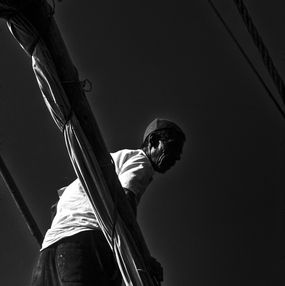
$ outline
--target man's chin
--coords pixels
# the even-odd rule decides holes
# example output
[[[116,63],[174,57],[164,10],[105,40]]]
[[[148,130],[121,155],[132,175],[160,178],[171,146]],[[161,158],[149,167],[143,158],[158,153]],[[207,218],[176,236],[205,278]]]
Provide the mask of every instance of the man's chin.
[[[156,171],[162,174],[166,173],[167,171],[173,167],[173,165],[170,165],[166,166],[160,166],[160,167],[156,169]]]

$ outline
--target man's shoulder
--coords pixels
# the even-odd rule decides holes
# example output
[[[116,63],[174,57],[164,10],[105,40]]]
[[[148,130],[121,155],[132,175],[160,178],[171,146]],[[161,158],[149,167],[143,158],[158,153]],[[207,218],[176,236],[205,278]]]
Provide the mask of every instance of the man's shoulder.
[[[142,149],[124,149],[114,152],[110,153],[112,157],[128,158],[135,156],[139,156],[147,158],[147,157],[145,153]]]
[[[132,165],[139,165],[152,168],[151,164],[147,156],[143,150],[141,149],[123,149],[116,152],[112,153],[111,154],[111,155],[116,166],[116,167],[120,169],[123,165],[127,164],[131,166]]]

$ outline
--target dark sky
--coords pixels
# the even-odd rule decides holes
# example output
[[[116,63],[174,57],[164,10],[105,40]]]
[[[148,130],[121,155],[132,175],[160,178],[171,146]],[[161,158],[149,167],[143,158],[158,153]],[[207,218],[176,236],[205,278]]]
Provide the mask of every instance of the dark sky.
[[[141,202],[139,209],[139,221],[151,251],[164,267],[165,279],[163,286],[284,285],[285,255],[282,209],[284,213],[285,121],[211,9],[207,1],[165,1],[164,1],[64,1],[56,4],[56,19],[71,55],[82,79],[87,78],[93,82],[93,91],[87,95],[110,152],[125,148],[136,148],[140,145],[145,126],[155,117],[169,118],[180,124],[188,137],[182,160],[165,175],[157,175]],[[49,207],[56,199],[56,190],[72,181],[75,176],[66,151],[63,138],[47,111],[32,71],[30,59],[10,35],[4,21],[0,22],[0,151],[43,232],[50,224]],[[2,181],[0,187],[0,217],[1,233],[0,256],[0,284],[7,286],[28,286],[33,265],[38,254],[39,247],[30,233]],[[252,0],[245,2],[282,76],[285,77],[284,0],[263,1]],[[277,93],[239,16],[232,1],[216,0],[216,4],[276,97]]]

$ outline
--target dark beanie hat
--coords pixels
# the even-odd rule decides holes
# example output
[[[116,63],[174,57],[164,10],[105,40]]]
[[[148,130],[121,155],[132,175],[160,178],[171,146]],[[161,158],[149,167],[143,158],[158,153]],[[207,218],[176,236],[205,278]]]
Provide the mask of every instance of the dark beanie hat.
[[[182,135],[185,139],[185,135],[181,128],[175,123],[171,121],[166,119],[156,118],[148,125],[145,131],[143,138],[143,143],[145,140],[152,132],[163,129],[172,129],[176,131]]]

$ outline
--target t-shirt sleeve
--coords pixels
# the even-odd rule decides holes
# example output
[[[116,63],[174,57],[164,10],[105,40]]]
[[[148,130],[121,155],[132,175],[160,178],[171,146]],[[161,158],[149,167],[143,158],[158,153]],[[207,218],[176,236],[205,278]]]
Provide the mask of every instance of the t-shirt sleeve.
[[[137,202],[138,202],[144,192],[146,188],[152,180],[153,173],[153,169],[147,157],[146,157],[141,154],[137,154],[130,157],[124,162],[119,171],[118,174],[119,179],[123,188],[125,188],[133,192],[136,196]]]

